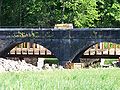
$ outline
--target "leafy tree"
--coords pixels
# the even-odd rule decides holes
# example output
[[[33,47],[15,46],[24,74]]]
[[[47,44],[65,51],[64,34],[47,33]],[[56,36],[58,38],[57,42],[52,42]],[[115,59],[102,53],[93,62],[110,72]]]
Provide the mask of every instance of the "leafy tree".
[[[55,24],[64,22],[65,23],[73,23],[74,25],[74,27],[79,27],[77,28],[84,27],[119,27],[120,21],[120,1],[118,0],[0,0],[0,25],[5,26],[32,26],[49,27],[53,27]]]
[[[68,23],[72,23],[76,26],[74,27],[95,27],[95,23],[94,25],[95,20],[97,20],[99,15],[98,14],[98,10],[97,12],[96,7],[97,5],[95,0],[89,0],[91,1],[85,0],[65,0],[67,1],[63,0],[54,0],[48,1],[50,0],[43,0],[45,1],[41,0],[42,1],[38,0],[34,0],[36,1],[31,1],[33,2],[29,5],[28,9],[28,13],[27,20],[25,20],[27,25],[35,25],[43,27],[49,27],[53,26],[57,23],[63,23],[61,22]]]
[[[2,14],[2,4],[3,0],[0,0],[0,24],[1,26],[1,22]]]
[[[66,1],[65,3],[66,9],[64,19],[65,17],[66,22],[70,22],[75,23],[73,24],[77,27],[95,27],[95,21],[98,20],[98,15],[99,17],[98,12],[96,6],[97,6],[96,1],[97,0],[69,0],[71,1]]]
[[[59,2],[55,0],[50,0],[52,1],[47,0],[41,1],[43,0],[39,1],[41,0],[36,0],[34,1],[33,1],[27,9],[28,9],[27,25],[35,25],[43,27],[49,27],[54,26],[55,23],[59,23],[61,21],[61,17],[60,4]]]
[[[4,26],[18,26],[19,24],[19,7],[18,3],[20,3],[16,0],[3,0],[2,11],[2,19],[1,17],[2,20],[1,25]]]
[[[120,0],[98,0],[97,5],[98,3],[98,8],[99,16],[100,14],[99,20],[97,24],[97,27],[119,27],[120,21],[120,2],[117,2]]]
[[[1,17],[3,18],[0,18],[1,19],[0,22],[1,20],[1,25],[4,26],[24,26],[24,20],[26,12],[26,4],[28,0],[26,0],[26,2],[22,0],[3,0],[2,5],[2,13]]]

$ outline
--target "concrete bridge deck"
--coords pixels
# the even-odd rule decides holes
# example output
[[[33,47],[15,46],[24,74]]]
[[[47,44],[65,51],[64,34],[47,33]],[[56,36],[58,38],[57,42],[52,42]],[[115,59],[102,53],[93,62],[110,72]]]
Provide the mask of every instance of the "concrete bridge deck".
[[[58,58],[61,65],[65,64],[65,62],[70,61],[68,60],[78,62],[79,58],[82,56],[85,51],[93,45],[97,43],[104,42],[120,43],[120,28],[84,28],[67,30],[63,29],[59,30],[60,29],[50,29],[32,28],[0,28],[0,55],[1,57],[5,57],[12,48],[21,43],[26,42],[34,43],[39,44],[50,50],[54,55]]]

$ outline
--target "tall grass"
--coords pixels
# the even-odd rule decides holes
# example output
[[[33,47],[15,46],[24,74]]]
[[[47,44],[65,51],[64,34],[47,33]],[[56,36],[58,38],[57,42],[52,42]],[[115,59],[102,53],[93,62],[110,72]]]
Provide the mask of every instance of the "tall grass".
[[[70,70],[56,70],[48,71],[30,72],[8,72],[0,73],[0,90],[120,90],[120,69],[116,68],[113,68],[109,69],[88,69]]]

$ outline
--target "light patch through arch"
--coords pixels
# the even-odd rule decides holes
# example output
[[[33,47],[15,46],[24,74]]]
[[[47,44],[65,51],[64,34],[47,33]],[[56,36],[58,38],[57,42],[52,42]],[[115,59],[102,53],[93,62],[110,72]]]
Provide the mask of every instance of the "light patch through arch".
[[[10,50],[9,54],[24,54],[22,55],[26,54],[30,54],[33,55],[31,54],[36,55],[53,55],[53,53],[49,50],[43,46],[38,44],[27,42],[22,42],[24,43],[16,44],[16,46]]]
[[[94,45],[93,45],[84,52],[84,55],[97,55],[95,54],[100,55],[102,54],[107,55],[120,55],[120,44],[118,44],[110,42],[101,42],[99,43],[98,43]]]

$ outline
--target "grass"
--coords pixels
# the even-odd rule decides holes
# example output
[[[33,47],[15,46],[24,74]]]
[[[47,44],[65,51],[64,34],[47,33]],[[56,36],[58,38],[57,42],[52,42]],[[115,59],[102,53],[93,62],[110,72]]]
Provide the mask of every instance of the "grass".
[[[117,59],[105,59],[105,60],[104,64],[108,64],[112,65],[112,62],[117,61],[119,60]]]
[[[32,72],[25,71],[27,72],[8,72],[0,73],[0,90],[120,90],[120,69],[118,68],[113,68],[109,69],[88,69],[70,70],[57,70],[47,71]]]

